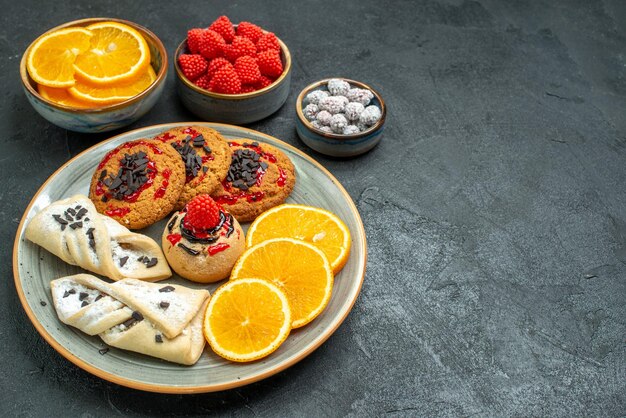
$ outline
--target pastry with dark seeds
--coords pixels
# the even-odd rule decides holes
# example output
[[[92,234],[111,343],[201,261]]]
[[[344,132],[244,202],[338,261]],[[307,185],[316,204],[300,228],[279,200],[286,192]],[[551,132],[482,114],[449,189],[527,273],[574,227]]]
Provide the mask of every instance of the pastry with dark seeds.
[[[76,195],[69,198],[54,202],[37,213],[28,224],[25,231],[25,237],[32,242],[41,246],[71,265],[76,265],[93,272],[116,280],[131,278],[149,281],[157,281],[171,276],[171,271],[159,245],[149,237],[142,234],[132,232],[120,225],[112,219],[97,212],[91,200],[83,195]]]

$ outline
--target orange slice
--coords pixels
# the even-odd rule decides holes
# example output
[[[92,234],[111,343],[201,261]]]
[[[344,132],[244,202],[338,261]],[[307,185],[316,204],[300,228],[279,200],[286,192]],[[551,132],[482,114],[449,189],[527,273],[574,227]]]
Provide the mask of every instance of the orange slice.
[[[66,88],[75,85],[73,65],[78,55],[89,49],[92,32],[82,27],[73,27],[58,30],[41,36],[32,46],[27,57],[27,70],[32,79],[39,84],[57,88]]]
[[[245,362],[255,360],[267,356],[278,348],[287,337],[291,329],[291,312],[286,295],[276,286],[269,281],[255,278],[243,278],[235,281],[230,281],[223,285],[215,291],[211,298],[205,314],[204,323],[204,334],[207,341],[215,353],[229,360],[240,362]]]
[[[69,94],[67,89],[49,87],[39,84],[38,87],[38,91],[42,97],[58,104],[70,107],[82,109],[87,108],[91,108],[95,106],[89,103],[83,102],[75,98]]]
[[[332,213],[320,208],[302,205],[284,204],[275,207],[263,213],[254,220],[247,232],[246,241],[247,246],[252,246],[269,239],[280,237],[287,237],[302,240],[312,244],[324,252],[332,267],[333,272],[337,274],[344,266],[350,253],[351,243],[351,238],[349,230],[342,220]]]
[[[137,79],[127,84],[121,84],[113,86],[105,86],[97,87],[86,83],[78,82],[72,87],[68,89],[69,94],[78,100],[98,106],[113,104],[129,99],[142,92],[152,84],[156,79],[156,74],[150,65],[146,72]]]
[[[127,82],[139,77],[150,64],[150,51],[147,43],[141,34],[136,30],[126,25],[115,22],[100,22],[87,27],[93,34],[90,47],[84,52],[79,55],[74,63],[74,67],[77,76],[90,83],[98,85],[110,85],[121,82]]]
[[[292,328],[302,327],[310,322],[322,312],[330,300],[333,283],[333,273],[328,260],[321,250],[306,242],[289,238],[279,238],[265,241],[247,249],[240,257],[236,263],[231,273],[231,280],[249,277],[256,277],[270,280],[286,293],[292,312]]]

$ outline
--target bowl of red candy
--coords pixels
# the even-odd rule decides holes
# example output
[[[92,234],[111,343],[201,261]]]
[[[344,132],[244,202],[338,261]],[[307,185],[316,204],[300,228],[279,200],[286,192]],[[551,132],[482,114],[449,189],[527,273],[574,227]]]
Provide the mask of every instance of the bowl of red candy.
[[[177,89],[180,99],[188,110],[203,120],[239,124],[249,123],[260,120],[276,112],[285,102],[288,96],[291,82],[291,55],[286,45],[274,34],[250,22],[241,22],[235,25],[225,16],[221,16],[205,28],[193,28],[188,30],[186,39],[182,41],[175,53],[175,69],[177,77]]]

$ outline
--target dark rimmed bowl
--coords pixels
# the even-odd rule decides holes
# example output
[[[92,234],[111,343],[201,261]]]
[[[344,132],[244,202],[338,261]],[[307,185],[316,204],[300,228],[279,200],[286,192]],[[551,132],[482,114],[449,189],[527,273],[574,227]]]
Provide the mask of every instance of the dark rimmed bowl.
[[[40,115],[50,122],[60,127],[73,131],[88,133],[104,132],[120,128],[134,122],[146,113],[155,105],[163,91],[168,68],[167,55],[165,48],[159,38],[147,28],[132,22],[120,19],[110,18],[88,18],[69,22],[49,30],[33,41],[24,53],[20,65],[20,72],[23,88],[29,102]],[[81,27],[104,21],[111,21],[125,24],[139,31],[148,43],[151,55],[151,64],[158,78],[145,90],[128,100],[116,104],[90,109],[80,109],[58,104],[42,97],[37,90],[37,86],[28,73],[26,66],[26,60],[32,46],[40,37],[46,34],[63,28],[80,26]]]
[[[246,124],[266,118],[280,109],[286,101],[290,91],[292,62],[290,53],[286,45],[279,38],[279,43],[282,51],[281,55],[284,71],[274,83],[262,89],[253,92],[240,94],[223,94],[211,92],[195,85],[183,75],[178,63],[179,54],[188,53],[186,37],[178,47],[174,56],[174,63],[177,79],[177,89],[179,97],[186,108],[195,115],[203,120],[236,124]]]
[[[370,150],[378,144],[382,137],[386,115],[386,107],[381,95],[369,86],[361,82],[340,77],[332,77],[312,83],[303,89],[296,100],[296,131],[301,140],[312,149],[323,154],[335,157],[349,157],[362,154]],[[374,96],[370,103],[378,106],[381,111],[381,117],[379,121],[367,129],[356,134],[347,135],[324,132],[313,126],[310,121],[306,119],[303,113],[304,101],[307,94],[314,90],[327,90],[328,80],[339,78],[358,88],[370,90]]]

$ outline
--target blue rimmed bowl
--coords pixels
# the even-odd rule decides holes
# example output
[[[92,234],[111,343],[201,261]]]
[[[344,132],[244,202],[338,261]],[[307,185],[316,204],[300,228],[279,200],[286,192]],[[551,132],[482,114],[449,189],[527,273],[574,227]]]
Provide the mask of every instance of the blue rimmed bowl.
[[[370,150],[380,142],[385,124],[386,110],[385,104],[379,93],[364,83],[344,78],[340,79],[347,81],[351,86],[371,91],[374,96],[370,103],[379,107],[381,111],[381,117],[379,121],[364,131],[353,134],[338,134],[325,132],[317,128],[304,116],[303,109],[306,105],[306,95],[315,90],[327,90],[327,84],[331,77],[312,83],[303,89],[296,100],[296,131],[301,140],[312,149],[323,154],[335,157],[350,157],[362,154]]]
[[[189,53],[186,39],[181,42],[174,55],[174,63],[177,79],[177,91],[182,102],[187,109],[202,120],[235,124],[247,124],[266,118],[280,109],[286,101],[289,94],[291,82],[292,60],[289,50],[282,40],[278,39],[281,49],[281,55],[284,71],[273,83],[266,87],[252,92],[240,94],[220,94],[203,89],[197,86],[184,76],[178,64],[179,55]]]
[[[42,35],[67,27],[86,26],[99,22],[112,21],[127,25],[140,32],[148,44],[151,55],[151,64],[157,76],[156,80],[145,90],[132,98],[116,104],[88,109],[80,109],[55,103],[41,96],[37,90],[37,86],[28,73],[26,66],[27,57],[36,40],[25,51],[20,64],[20,72],[23,89],[29,102],[38,113],[48,121],[60,127],[73,131],[88,133],[104,132],[120,128],[133,123],[146,113],[155,105],[163,91],[168,68],[167,55],[165,48],[159,38],[145,27],[129,21],[111,18],[88,18],[69,22],[51,29]]]

